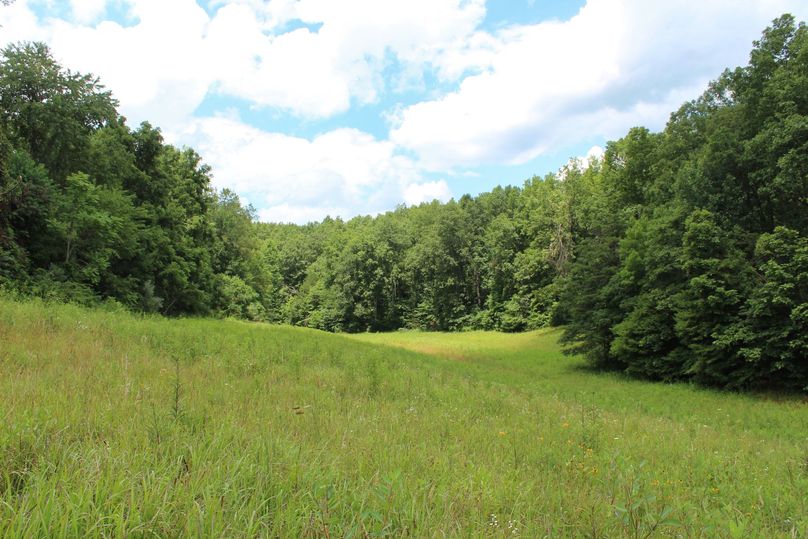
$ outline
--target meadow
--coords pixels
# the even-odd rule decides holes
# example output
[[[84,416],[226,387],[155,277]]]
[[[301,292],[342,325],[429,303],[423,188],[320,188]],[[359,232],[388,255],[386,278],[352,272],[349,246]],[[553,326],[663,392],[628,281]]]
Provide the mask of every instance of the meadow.
[[[94,309],[0,299],[0,537],[624,537],[808,537],[808,403],[799,396],[745,395],[631,380],[589,371],[582,360],[561,355],[555,328],[516,335],[490,332],[335,335],[307,329],[226,320],[186,319],[134,316],[114,307]]]

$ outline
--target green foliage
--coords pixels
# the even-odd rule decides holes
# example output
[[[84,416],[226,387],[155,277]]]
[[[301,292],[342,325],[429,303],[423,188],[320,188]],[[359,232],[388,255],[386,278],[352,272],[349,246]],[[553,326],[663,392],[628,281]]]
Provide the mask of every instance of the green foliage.
[[[599,238],[595,240],[585,240],[581,243],[578,257],[569,275],[562,300],[566,305],[566,312],[569,319],[562,341],[570,345],[567,349],[568,353],[583,354],[596,367],[616,369],[626,367],[620,358],[612,355],[611,346],[613,338],[613,328],[622,318],[619,287],[616,283],[616,275],[619,268],[619,260],[616,247],[616,238]]]
[[[756,245],[755,258],[757,269],[755,286],[744,305],[742,318],[729,337],[733,345],[740,345],[739,356],[743,363],[736,376],[740,376],[742,381],[760,379],[772,385],[807,391],[808,369],[805,359],[808,355],[808,238],[791,229],[777,227],[773,233],[760,235]]]
[[[163,298],[156,296],[153,283],[147,280],[147,281],[143,283],[142,295],[139,307],[145,313],[155,313],[159,312],[163,304]]]
[[[158,131],[145,124],[132,133],[114,111],[116,103],[93,76],[75,74],[61,68],[42,43],[7,46],[0,61],[0,114],[3,128],[0,138],[0,209],[0,275],[19,289],[42,295],[86,302],[91,298],[114,298],[132,307],[153,310],[160,305],[168,313],[208,312],[215,281],[207,245],[211,233],[207,215],[213,199],[208,170],[191,150],[180,151],[164,145]]]
[[[86,161],[90,134],[93,130],[116,120],[117,116],[115,109],[117,103],[93,76],[76,74],[62,68],[52,57],[49,49],[42,42],[17,45],[10,45],[3,50],[0,60],[0,116],[12,135],[38,161],[44,164],[51,176],[58,181],[64,180],[70,173],[78,170]]]
[[[263,306],[260,302],[260,298],[259,294],[239,277],[223,274],[218,274],[217,292],[219,296],[217,303],[221,306],[219,311],[222,315],[250,320],[266,320],[266,313]]]
[[[91,285],[97,285],[116,253],[125,252],[124,240],[128,237],[132,237],[125,228],[127,221],[126,211],[131,208],[131,203],[122,192],[95,186],[86,174],[76,173],[67,177],[61,195],[54,205],[52,215],[47,221],[49,235],[63,258],[61,266],[70,280]]]
[[[570,320],[565,336],[572,352],[584,352],[592,364],[622,370],[630,374],[662,380],[683,379],[730,388],[771,387],[805,390],[805,325],[804,238],[808,228],[808,169],[806,163],[808,111],[806,67],[808,63],[808,30],[788,15],[774,21],[754,47],[747,67],[725,72],[699,99],[680,108],[660,135],[651,135],[643,130],[633,130],[623,139],[609,145],[603,165],[604,187],[614,225],[587,233],[593,243],[582,243],[565,286],[565,308]],[[620,246],[609,263],[602,250],[611,251],[616,240]]]
[[[683,368],[686,374],[691,375],[698,381],[717,384],[733,385],[732,372],[736,367],[735,352],[726,336],[733,324],[737,323],[743,301],[750,293],[746,288],[751,282],[750,268],[748,262],[732,237],[718,226],[709,211],[699,210],[688,216],[683,237],[682,262],[686,277],[686,284],[679,296],[675,327],[686,348],[688,359]]]

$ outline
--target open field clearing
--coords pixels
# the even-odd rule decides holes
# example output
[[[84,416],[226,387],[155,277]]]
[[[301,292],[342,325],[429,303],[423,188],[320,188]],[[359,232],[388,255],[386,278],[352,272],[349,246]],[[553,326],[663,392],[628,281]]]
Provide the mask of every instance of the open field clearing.
[[[0,300],[0,537],[161,537],[184,536],[247,537],[807,537],[808,531],[808,404],[796,397],[747,396],[623,379],[587,371],[582,361],[560,355],[557,329],[520,334],[476,333],[438,334],[407,332],[346,336],[288,327],[215,320],[144,318],[122,312]]]

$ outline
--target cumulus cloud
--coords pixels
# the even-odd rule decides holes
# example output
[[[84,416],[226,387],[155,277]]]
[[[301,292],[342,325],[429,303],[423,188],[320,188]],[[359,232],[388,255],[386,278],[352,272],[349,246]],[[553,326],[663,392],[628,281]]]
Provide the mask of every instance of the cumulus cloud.
[[[170,131],[187,120],[204,98],[215,76],[206,57],[203,35],[209,23],[209,15],[193,0],[174,0],[167,2],[152,0],[138,0],[129,4],[129,14],[138,22],[128,27],[115,22],[104,21],[94,26],[56,19],[48,19],[41,24],[55,55],[65,65],[75,70],[95,73],[120,101],[122,113],[135,123],[148,120]]]
[[[570,20],[500,26],[496,31],[484,31],[485,0],[208,0],[204,9],[200,0],[68,0],[64,20],[46,14],[52,0],[18,0],[0,10],[0,44],[26,39],[46,41],[63,64],[77,71],[96,73],[113,92],[132,125],[146,119],[163,128],[168,141],[195,146],[214,169],[217,186],[233,188],[252,202],[263,219],[301,222],[331,214],[345,216],[388,210],[403,201],[409,204],[451,197],[450,185],[457,186],[480,165],[522,165],[542,155],[557,154],[582,143],[619,137],[634,124],[660,129],[671,111],[699,94],[725,67],[745,63],[751,43],[774,16],[791,11],[799,20],[808,17],[805,0],[723,0],[648,2],[644,0],[591,0]],[[340,129],[333,119],[318,136],[306,138],[252,128],[235,116],[197,117],[199,107],[209,95],[243,99],[248,108],[267,108],[304,119],[307,125],[348,112]],[[390,130],[387,140],[366,133],[362,124],[350,124],[352,108],[382,100]],[[399,91],[421,91],[422,101],[396,105]],[[102,20],[112,5],[128,15],[117,22]]]
[[[452,196],[451,190],[445,180],[409,184],[403,191],[404,199],[405,203],[409,205],[417,205],[426,202],[430,202],[434,200],[439,200],[443,202],[448,201]]]
[[[0,13],[4,41],[39,39],[51,43],[58,58],[71,67],[99,75],[121,100],[123,112],[137,121],[147,118],[165,126],[173,126],[194,111],[210,91],[247,100],[256,106],[273,107],[305,118],[324,118],[347,111],[353,103],[375,103],[382,91],[401,87],[403,81],[385,80],[383,74],[392,62],[404,66],[401,72],[404,79],[420,78],[423,65],[440,56],[443,51],[459,48],[485,17],[484,0],[412,0],[407,2],[368,0],[346,0],[339,2],[320,0],[277,1],[237,0],[214,2],[212,16],[194,0],[116,0],[127,9],[131,25],[108,21],[94,24],[107,8],[106,0],[70,0],[72,18],[68,20],[47,17],[37,21],[30,0],[20,0]]]
[[[494,50],[497,54],[477,56],[488,60],[479,73],[466,77],[455,92],[398,110],[390,137],[398,144],[417,153],[423,165],[434,170],[502,163],[521,164],[549,151],[558,150],[588,137],[610,138],[622,135],[628,127],[641,124],[660,129],[669,113],[683,101],[697,96],[710,78],[716,77],[726,66],[743,64],[752,42],[769,21],[787,10],[804,17],[808,10],[804,2],[784,0],[715,0],[703,2],[672,0],[663,3],[640,0],[589,0],[576,16],[567,21],[507,27],[494,36],[495,42],[484,41],[483,53]]]
[[[105,13],[107,0],[70,0],[70,3],[73,15],[77,22],[87,24],[95,21]]]
[[[8,6],[0,6],[0,44],[4,45],[8,43],[36,40],[40,41],[47,40],[48,34],[47,30],[42,27],[37,17],[29,8],[26,0],[18,0]]]
[[[231,116],[198,119],[180,136],[181,140],[197,148],[214,170],[214,183],[219,187],[228,187],[246,195],[249,201],[260,208],[259,216],[268,220],[302,222],[328,215],[349,217],[360,214],[375,214],[391,208],[404,199],[414,204],[427,198],[449,198],[448,186],[444,182],[426,183],[410,158],[398,154],[394,145],[356,129],[346,128],[333,130],[310,139],[269,132],[252,127]]]
[[[352,100],[362,103],[373,103],[389,85],[392,89],[407,87],[411,79],[420,77],[422,66],[441,57],[444,51],[459,49],[485,17],[484,0],[412,0],[407,2],[370,0],[300,0],[296,2],[270,2],[261,7],[251,1],[234,3],[219,10],[212,24],[211,37],[225,61],[221,68],[226,69],[234,58],[238,61],[238,76],[220,77],[220,91],[263,105],[279,107],[302,116],[325,117],[348,110]],[[386,81],[382,75],[393,59],[402,67],[397,81]],[[306,26],[285,32],[286,25],[296,22]],[[275,33],[267,37],[264,33],[269,27]]]
[[[565,179],[570,169],[585,170],[602,159],[605,153],[605,149],[598,145],[595,145],[590,148],[585,155],[571,158],[566,164],[559,169],[558,174],[558,178]]]

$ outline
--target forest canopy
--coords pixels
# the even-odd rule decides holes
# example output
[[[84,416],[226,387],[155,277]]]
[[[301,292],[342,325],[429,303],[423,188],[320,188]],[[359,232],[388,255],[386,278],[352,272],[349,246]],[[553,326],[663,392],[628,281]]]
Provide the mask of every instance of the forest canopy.
[[[684,380],[730,388],[777,388],[808,391],[808,30],[787,14],[775,20],[754,45],[747,66],[723,72],[698,99],[681,105],[660,134],[638,127],[608,145],[603,158],[585,163],[574,161],[557,173],[446,203],[434,202],[347,221],[330,218],[303,226],[259,223],[233,192],[211,188],[211,170],[194,150],[166,145],[159,129],[145,122],[133,130],[117,110],[118,103],[95,76],[73,72],[57,63],[44,43],[20,43],[5,48],[0,59],[0,286],[9,293],[89,304],[111,300],[133,310],[171,315],[210,315],[295,324],[331,331],[386,331],[399,329],[520,331],[562,324],[569,352],[583,354],[594,366],[657,380]]]

